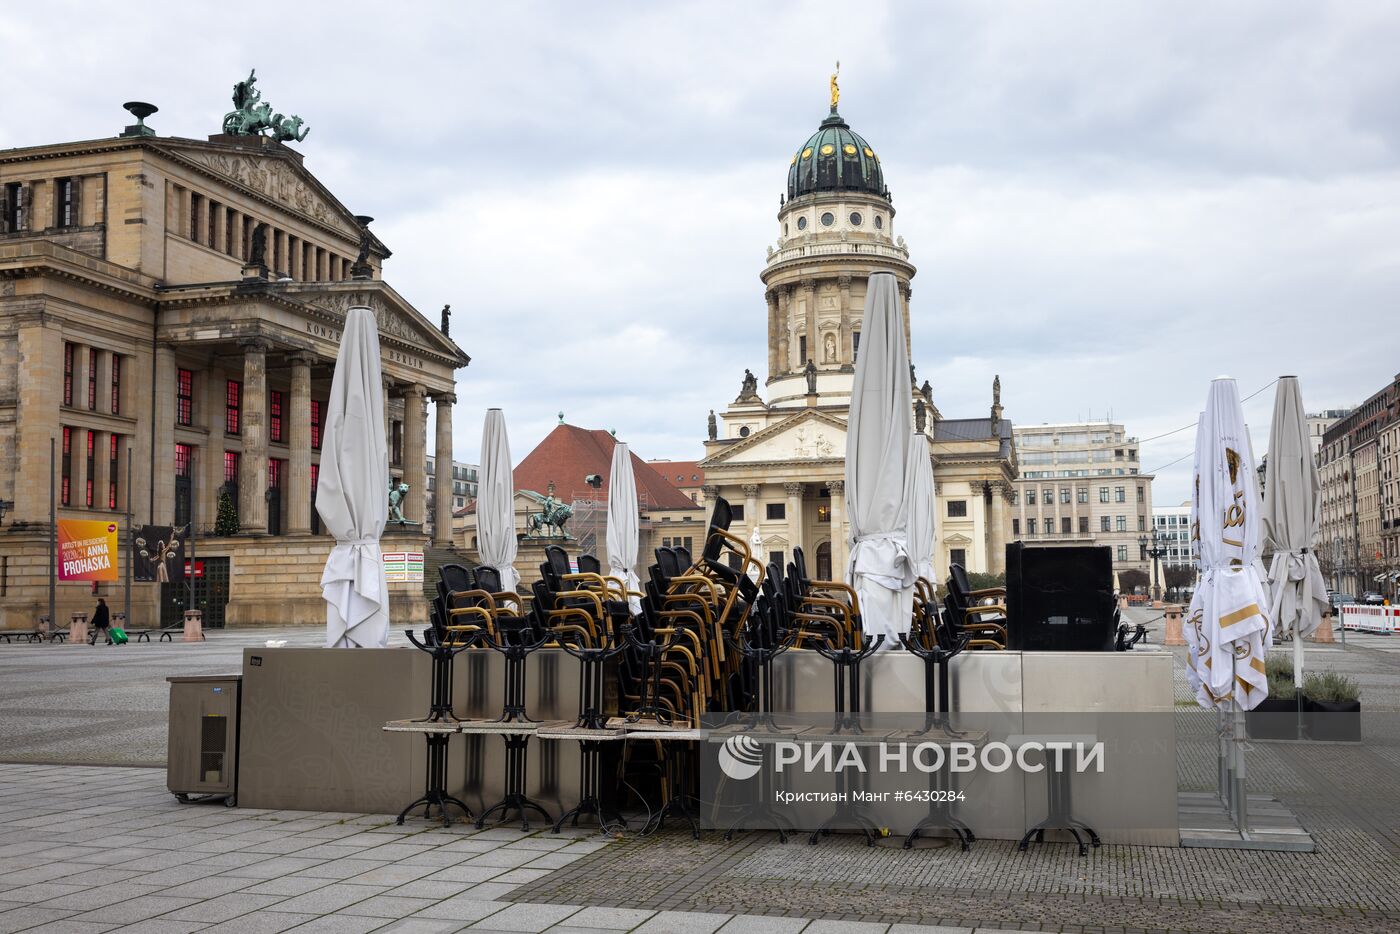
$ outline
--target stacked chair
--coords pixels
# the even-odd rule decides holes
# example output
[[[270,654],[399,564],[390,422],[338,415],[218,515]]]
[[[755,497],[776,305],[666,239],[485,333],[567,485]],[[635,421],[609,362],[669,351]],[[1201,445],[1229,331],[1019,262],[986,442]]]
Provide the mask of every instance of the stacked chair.
[[[959,637],[966,632],[969,637],[964,645],[968,650],[1004,650],[1007,645],[1007,626],[1006,589],[1002,587],[972,590],[964,567],[959,564],[951,564],[944,609],[953,632]]]
[[[933,583],[921,577],[916,580],[913,616],[909,633],[900,637],[906,649],[923,660],[925,667],[925,735],[936,729],[951,737],[957,735],[949,718],[951,707],[951,660],[967,648],[972,639],[972,633],[964,629],[955,630],[950,615],[940,615]],[[928,828],[942,827],[951,829],[965,852],[976,839],[970,827],[953,814],[945,792],[955,792],[950,774],[944,769],[930,774],[930,805],[928,814],[906,836],[902,847],[909,849]]]

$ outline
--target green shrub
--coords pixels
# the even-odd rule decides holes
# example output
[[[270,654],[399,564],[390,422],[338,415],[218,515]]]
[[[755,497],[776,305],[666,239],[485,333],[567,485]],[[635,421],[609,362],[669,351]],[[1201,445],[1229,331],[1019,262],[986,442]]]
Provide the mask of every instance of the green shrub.
[[[1331,669],[1323,672],[1307,674],[1304,678],[1303,685],[1304,694],[1311,699],[1319,701],[1333,703],[1359,700],[1360,694],[1358,682]]]
[[[978,572],[967,572],[969,586],[973,590],[991,589],[1005,586],[1005,574],[990,574]]]
[[[1269,677],[1268,682],[1268,697],[1272,699],[1285,700],[1294,700],[1296,696],[1296,689],[1291,673],[1285,678],[1279,678]]]
[[[1266,678],[1271,682],[1275,680],[1285,680],[1292,684],[1294,673],[1293,663],[1292,659],[1288,654],[1275,652],[1267,655],[1265,659],[1265,670]]]

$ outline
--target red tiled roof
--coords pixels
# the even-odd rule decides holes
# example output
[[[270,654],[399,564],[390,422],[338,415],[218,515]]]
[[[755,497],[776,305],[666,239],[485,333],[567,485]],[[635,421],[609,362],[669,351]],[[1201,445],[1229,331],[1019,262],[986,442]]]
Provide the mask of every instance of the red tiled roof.
[[[699,461],[653,461],[647,462],[654,470],[670,483],[678,488],[690,488],[703,485],[704,479],[704,471],[699,466]]]
[[[597,474],[603,479],[600,493],[607,493],[615,438],[608,431],[587,429],[560,423],[512,470],[515,489],[546,493],[550,482],[554,481],[556,496],[567,502],[573,500],[575,495],[590,491],[584,477]],[[631,458],[639,496],[645,509],[700,509],[689,497],[681,492],[633,452]]]

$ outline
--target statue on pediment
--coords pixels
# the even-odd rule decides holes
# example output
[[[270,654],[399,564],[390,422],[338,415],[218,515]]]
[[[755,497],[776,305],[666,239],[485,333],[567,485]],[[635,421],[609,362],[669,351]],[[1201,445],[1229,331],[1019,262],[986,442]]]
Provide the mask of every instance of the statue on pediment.
[[[739,399],[757,398],[757,381],[756,376],[746,367]]]
[[[707,425],[708,438],[711,442],[717,440],[717,421],[715,413],[712,408],[708,414]]]
[[[224,116],[223,131],[226,135],[243,136],[255,136],[266,135],[279,141],[302,141],[310,131],[301,117],[294,115],[288,117],[281,113],[274,113],[271,104],[261,100],[261,91],[255,87],[257,81],[254,68],[246,79],[235,84],[232,99],[235,109]]]
[[[440,330],[444,336],[449,336],[449,331],[451,312],[450,304],[445,304],[442,308]]]

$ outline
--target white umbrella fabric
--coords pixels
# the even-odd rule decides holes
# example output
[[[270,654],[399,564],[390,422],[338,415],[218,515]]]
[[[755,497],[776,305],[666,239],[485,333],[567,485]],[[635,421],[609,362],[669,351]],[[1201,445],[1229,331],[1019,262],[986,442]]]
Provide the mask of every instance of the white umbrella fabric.
[[[498,407],[487,410],[483,431],[477,503],[478,553],[482,564],[494,568],[499,572],[503,591],[514,592],[521,578],[514,567],[518,545],[515,522],[513,477],[511,456],[503,412]]]
[[[909,464],[906,475],[909,486],[908,500],[910,511],[908,534],[909,554],[915,566],[916,576],[933,583],[935,579],[933,555],[936,539],[934,482],[932,466],[927,440],[923,433],[914,432],[909,447]]]
[[[1294,375],[1279,378],[1271,424],[1262,513],[1266,547],[1273,552],[1267,576],[1272,593],[1270,616],[1277,636],[1292,634],[1295,685],[1301,689],[1303,673],[1303,639],[1316,631],[1329,607],[1326,584],[1313,549],[1321,526],[1320,482],[1312,451],[1299,383]]]
[[[1188,639],[1189,679],[1200,705],[1210,709],[1251,710],[1268,695],[1263,660],[1272,643],[1267,593],[1256,568],[1262,545],[1258,485],[1235,380],[1221,377],[1212,381],[1205,411],[1198,425],[1192,517],[1193,535],[1200,540],[1200,578],[1187,614],[1192,638]]]
[[[320,582],[327,605],[327,647],[381,647],[387,645],[389,625],[388,592],[379,540],[388,517],[389,475],[378,328],[371,309],[353,306],[347,312],[328,402],[315,504],[324,526],[335,539]]]
[[[913,425],[909,364],[895,276],[887,271],[870,275],[865,304],[860,354],[855,369],[848,426],[845,467],[847,508],[851,541],[848,580],[858,596],[865,634],[885,637],[885,649],[899,646],[898,635],[908,632],[911,621],[915,567],[909,553],[906,471]]]
[[[606,537],[607,561],[610,575],[623,579],[629,592],[640,592],[640,581],[635,571],[639,548],[639,503],[629,445],[619,442],[614,445],[609,478],[609,495]],[[641,613],[640,598],[629,596],[628,602],[633,615]]]

